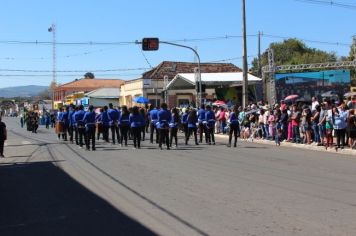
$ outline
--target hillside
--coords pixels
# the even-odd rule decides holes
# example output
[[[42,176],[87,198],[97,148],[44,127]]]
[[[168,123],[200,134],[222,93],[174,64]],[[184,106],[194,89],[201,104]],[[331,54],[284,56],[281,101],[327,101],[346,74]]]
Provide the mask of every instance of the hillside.
[[[37,94],[47,89],[49,87],[45,86],[30,85],[28,86],[18,86],[14,87],[0,88],[0,97],[8,98],[15,97],[29,97],[39,95]]]

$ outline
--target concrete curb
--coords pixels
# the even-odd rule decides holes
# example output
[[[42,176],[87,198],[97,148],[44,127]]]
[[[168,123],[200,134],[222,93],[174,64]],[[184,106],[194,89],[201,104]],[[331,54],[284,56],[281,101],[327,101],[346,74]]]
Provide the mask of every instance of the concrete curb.
[[[356,156],[356,150],[348,149],[350,148],[344,149],[340,149],[337,151],[333,148],[328,148],[327,151],[324,147],[302,144],[297,144],[286,142],[281,142],[281,147],[288,147],[304,149],[309,150],[313,150],[323,152],[338,154],[349,155]],[[239,139],[240,142],[247,142],[260,144],[264,144],[276,146],[274,141],[264,140],[254,139],[252,142],[249,138],[249,140],[243,141]],[[226,135],[219,134],[215,134],[215,136],[221,138],[228,139],[228,136]]]

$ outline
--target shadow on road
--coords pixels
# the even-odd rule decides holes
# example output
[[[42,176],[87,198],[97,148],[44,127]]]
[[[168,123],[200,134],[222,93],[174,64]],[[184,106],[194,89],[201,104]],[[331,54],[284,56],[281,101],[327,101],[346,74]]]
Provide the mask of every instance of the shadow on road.
[[[31,235],[67,235],[65,236],[83,235],[157,235],[156,234],[118,210],[74,180],[51,162],[39,162],[35,163],[21,163],[9,165],[0,165],[0,200],[1,204],[0,217],[0,236]]]

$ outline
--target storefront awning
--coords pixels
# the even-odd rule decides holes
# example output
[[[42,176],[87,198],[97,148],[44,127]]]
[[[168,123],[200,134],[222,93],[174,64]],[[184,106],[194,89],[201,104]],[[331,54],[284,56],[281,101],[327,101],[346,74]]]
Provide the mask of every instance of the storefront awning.
[[[207,88],[221,87],[225,87],[242,86],[243,74],[242,72],[228,72],[226,73],[202,73],[201,76],[202,83],[206,85]],[[176,75],[173,79],[168,85],[167,88],[171,90],[174,89],[180,90],[181,89],[195,89],[196,77],[195,73],[182,73]],[[248,83],[249,85],[257,83],[263,80],[259,78],[248,73]]]

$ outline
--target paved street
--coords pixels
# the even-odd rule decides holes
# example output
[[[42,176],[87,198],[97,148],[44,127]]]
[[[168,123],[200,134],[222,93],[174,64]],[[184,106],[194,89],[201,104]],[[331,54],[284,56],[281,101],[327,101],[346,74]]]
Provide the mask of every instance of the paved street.
[[[57,140],[53,130],[48,131],[41,127],[37,135],[20,128],[16,118],[4,118],[8,128],[8,139],[5,149],[5,158],[0,159],[0,199],[2,204],[0,212],[0,235],[176,235],[215,235],[219,236],[238,235],[309,235],[338,235],[356,235],[356,158],[351,156],[285,147],[243,142],[238,143],[238,147],[230,149],[225,146],[226,139],[218,139],[217,146],[199,145],[183,145],[182,139],[180,148],[167,151],[161,150],[145,141],[140,150],[132,150],[132,144],[126,149],[99,141],[96,152],[89,152],[67,143]]]

